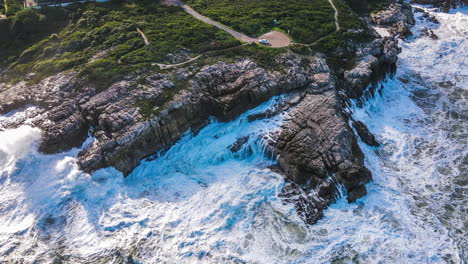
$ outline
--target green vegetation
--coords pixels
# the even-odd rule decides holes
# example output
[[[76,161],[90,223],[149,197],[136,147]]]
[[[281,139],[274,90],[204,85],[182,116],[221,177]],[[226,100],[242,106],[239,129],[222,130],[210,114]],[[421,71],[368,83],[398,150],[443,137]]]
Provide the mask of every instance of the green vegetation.
[[[368,0],[368,9],[370,13],[372,13],[377,12],[382,10],[391,4],[395,2],[394,0]]]
[[[335,30],[334,19],[334,11],[327,0],[238,0],[234,1],[230,0],[187,0],[187,3],[193,8],[202,14],[248,35],[255,36],[259,36],[270,31],[276,27],[281,30],[290,34],[295,41],[303,43],[311,43],[328,34]],[[273,23],[276,18],[277,24]]]
[[[2,14],[2,13],[8,16],[14,15],[16,13],[23,9],[23,2],[19,0],[1,0],[0,3],[0,14]]]
[[[199,66],[215,64],[221,61],[228,63],[232,63],[239,59],[245,58],[247,57],[253,60],[262,67],[269,70],[280,71],[285,70],[283,65],[275,61],[275,58],[287,52],[288,48],[269,48],[262,45],[254,44],[243,45],[221,50],[216,50],[205,53],[202,59],[196,61],[194,64]],[[165,109],[165,104],[171,101],[174,96],[182,90],[188,88],[189,82],[193,75],[183,80],[178,80],[177,78],[173,78],[172,82],[176,85],[169,89],[164,89],[161,95],[154,99],[137,100],[135,105],[139,107],[139,111],[145,120],[155,116],[157,116],[161,110]],[[141,84],[145,84],[147,82],[141,77]]]
[[[366,24],[350,6],[343,0],[332,0],[339,13],[338,20],[340,27],[340,32],[335,32],[334,10],[328,0],[238,0],[234,1],[228,0],[186,0],[187,4],[204,15],[249,35],[258,36],[274,29],[289,33],[297,43],[310,44],[323,37],[320,42],[310,47],[294,45],[289,49],[299,54],[310,55],[317,51],[327,54],[330,63],[337,66],[352,65],[354,56],[353,47],[371,40],[371,34]],[[382,2],[385,0],[368,0],[374,2]],[[276,19],[278,23],[272,23]],[[367,1],[365,4],[367,9]]]
[[[227,33],[193,18],[178,7],[166,7],[153,0],[131,0],[119,1],[115,0],[107,3],[76,3],[62,8],[44,7],[37,9],[22,10],[9,17],[0,21],[0,67],[5,67],[9,70],[0,78],[0,82],[14,82],[26,79],[31,82],[35,82],[53,74],[73,69],[99,89],[105,89],[111,84],[128,76],[140,76],[138,83],[145,85],[145,76],[154,71],[162,71],[155,63],[171,64],[184,61],[191,57],[202,54],[201,58],[191,63],[200,67],[222,61],[229,63],[248,56],[265,69],[284,72],[284,66],[274,60],[289,50],[307,57],[318,51],[327,55],[329,64],[338,68],[349,67],[354,63],[354,51],[352,47],[371,40],[369,30],[366,25],[345,1],[353,0],[333,0],[339,14],[340,32],[335,32],[334,10],[327,0],[186,0],[194,9],[211,18],[249,35],[257,36],[272,30],[278,30],[289,34],[299,43],[312,43],[323,37],[321,41],[314,46],[294,45],[287,48],[271,48],[257,44],[243,45]],[[135,102],[144,117],[148,118],[157,114],[179,92],[188,87],[188,80],[174,80],[175,87],[166,90],[156,99]],[[139,30],[147,37],[150,44],[146,44]]]
[[[15,56],[15,42],[19,39],[18,34],[4,45],[9,49],[8,55],[14,56],[7,61],[11,62],[7,75],[2,78],[18,79],[33,71],[36,75],[35,79],[39,80],[46,76],[73,68],[93,82],[104,88],[108,85],[139,69],[149,69],[153,63],[170,63],[172,54],[178,54],[185,60],[187,54],[193,53],[197,54],[212,50],[222,49],[240,44],[228,34],[193,18],[178,7],[166,7],[152,1],[128,1],[123,2],[74,4],[68,7],[53,10],[63,10],[64,15],[62,22],[70,21],[67,25],[61,28],[56,26],[56,34],[52,34],[26,49]],[[39,21],[48,21],[47,11],[49,8],[39,10],[31,9],[20,12],[15,16],[22,25],[33,25]],[[144,32],[150,43],[145,45],[142,36],[137,32],[137,28]],[[27,43],[35,41],[28,41],[37,38],[27,38]]]
[[[392,3],[396,1],[393,0],[346,0],[346,1],[353,10],[358,13],[362,15],[380,11]]]
[[[314,48],[318,51],[327,54],[327,61],[330,66],[336,68],[350,68],[354,65],[355,53],[354,47],[364,44],[373,39],[370,30],[362,19],[342,0],[333,0],[335,6],[339,12],[338,20],[340,25],[340,31],[332,33],[318,43]]]
[[[6,19],[0,19],[0,66],[4,66],[4,64],[13,61],[23,50],[47,37],[51,34],[63,28],[67,25],[67,19],[69,15],[69,10],[45,7],[40,11],[35,9],[29,9],[18,12],[13,16]],[[10,60],[7,59],[11,56]]]
[[[203,63],[208,64],[214,63],[218,61],[223,61],[228,63],[236,61],[238,59],[245,58],[247,57],[251,59],[263,68],[270,70],[283,70],[284,66],[276,62],[275,58],[279,57],[282,54],[286,53],[289,50],[286,48],[271,48],[261,45],[253,43],[254,44],[240,46],[225,50],[221,51],[217,51],[209,52],[207,57]]]

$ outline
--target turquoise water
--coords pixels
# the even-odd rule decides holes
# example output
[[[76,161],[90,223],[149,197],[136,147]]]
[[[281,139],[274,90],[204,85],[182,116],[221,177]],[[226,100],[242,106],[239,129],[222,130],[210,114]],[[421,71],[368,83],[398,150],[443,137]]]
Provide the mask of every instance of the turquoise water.
[[[467,141],[467,41],[468,19],[464,8],[448,14],[435,14],[442,24],[435,25],[420,21],[414,30],[416,37],[421,27],[430,26],[441,39],[436,41],[415,37],[401,44],[403,51],[400,57],[398,73],[394,78],[382,83],[383,89],[361,107],[354,106],[349,109],[355,119],[365,122],[384,146],[375,148],[359,143],[366,155],[366,162],[375,178],[368,186],[369,194],[351,205],[342,199],[325,211],[324,218],[312,226],[305,225],[297,215],[292,205],[282,203],[277,196],[285,183],[282,177],[268,168],[276,162],[265,154],[265,144],[280,127],[284,116],[250,122],[246,120],[247,115],[273,107],[282,97],[275,98],[229,123],[213,122],[195,135],[189,132],[170,150],[144,162],[127,178],[112,168],[101,170],[91,175],[81,172],[74,161],[79,149],[55,155],[44,155],[37,152],[41,131],[29,126],[0,131],[0,263],[52,263],[56,261],[72,263],[462,263],[467,261]],[[249,141],[240,152],[233,154],[228,148],[238,139],[247,136]],[[9,119],[24,118],[31,109],[0,118],[0,124]],[[89,137],[87,144],[95,140]]]

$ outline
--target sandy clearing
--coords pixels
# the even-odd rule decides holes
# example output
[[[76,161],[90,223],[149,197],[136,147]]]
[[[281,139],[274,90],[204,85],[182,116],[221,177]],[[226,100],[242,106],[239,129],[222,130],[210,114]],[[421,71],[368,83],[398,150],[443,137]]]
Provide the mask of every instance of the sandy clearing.
[[[257,42],[257,44],[260,39],[265,39],[269,41],[270,43],[269,47],[285,47],[290,45],[291,43],[291,41],[289,37],[285,34],[281,32],[277,31],[273,31],[263,35],[256,39],[255,38],[255,42]]]
[[[237,39],[243,42],[251,43],[252,42],[259,43],[259,39],[266,39],[271,43],[268,46],[276,48],[285,47],[291,44],[290,38],[285,34],[281,32],[275,31],[270,32],[263,35],[257,38],[250,37],[240,32],[236,31],[229,27],[222,24],[202,15],[193,9],[189,6],[185,5],[178,0],[164,0],[162,3],[165,5],[179,6],[184,9],[187,13],[200,20],[204,22],[212,25],[230,34]]]

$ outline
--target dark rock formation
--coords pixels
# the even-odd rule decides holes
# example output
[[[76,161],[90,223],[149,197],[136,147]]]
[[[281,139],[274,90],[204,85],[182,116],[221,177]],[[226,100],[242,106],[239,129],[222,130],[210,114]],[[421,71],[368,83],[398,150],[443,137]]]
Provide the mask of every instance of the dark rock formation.
[[[322,183],[335,173],[347,174],[346,170],[353,169],[365,171],[363,163],[363,157],[353,133],[341,113],[340,105],[333,91],[331,91],[320,95],[307,95],[299,105],[290,112],[291,117],[285,123],[282,131],[278,138],[277,146],[279,155],[279,166],[291,180],[299,184],[306,184],[310,188],[320,188]],[[346,178],[350,184],[347,184],[348,192],[352,192],[354,188],[371,180],[366,176],[363,181],[359,178],[353,179],[346,176],[338,180]],[[341,163],[346,165],[340,167]]]
[[[418,4],[427,5],[431,5],[434,7],[438,8],[442,11],[444,12],[448,12],[453,8],[455,8],[468,5],[468,0],[412,0],[411,3]]]
[[[380,143],[376,140],[374,135],[371,133],[370,132],[368,128],[363,122],[359,121],[354,121],[353,124],[353,126],[357,132],[362,141],[368,145],[377,147],[380,146]]]
[[[371,15],[372,20],[378,25],[388,27],[391,34],[396,35],[401,38],[404,39],[412,34],[410,30],[411,26],[415,24],[415,20],[412,11],[412,6],[406,3],[402,3],[400,4],[392,4],[389,8],[379,12]]]
[[[368,54],[359,61],[355,68],[344,72],[345,90],[347,95],[351,98],[358,98],[362,97],[364,92],[371,84],[376,85],[378,81],[384,78],[386,74],[393,72],[396,68],[397,55],[402,51],[398,46],[398,42],[392,38],[386,37],[388,38],[377,39],[374,41],[367,47],[363,50],[363,54]]]
[[[349,98],[361,98],[368,87],[372,87],[387,74],[395,69],[398,55],[401,51],[397,44],[395,37],[401,34],[400,30],[390,30],[392,37],[377,39],[359,51],[360,61],[353,69],[344,72],[343,80],[330,78],[328,86],[335,88],[320,94],[307,93],[297,105],[291,109],[277,138],[276,150],[279,168],[292,183],[285,186],[280,197],[285,201],[293,203],[307,223],[314,223],[321,217],[323,209],[327,207],[340,196],[339,192],[340,186],[344,187],[349,202],[353,202],[365,195],[367,191],[365,186],[372,178],[371,172],[364,166],[364,156],[357,143],[356,137],[348,123],[348,117],[344,115],[342,103],[336,93],[341,90],[345,92]],[[389,10],[377,16],[379,23],[384,24],[389,28],[398,28],[397,24],[403,21],[404,25],[408,27],[415,22],[409,5],[392,5]],[[355,122],[354,127],[364,141],[373,146],[380,145],[362,122]],[[322,72],[330,72],[327,68]]]
[[[171,74],[158,74],[148,77],[145,85],[138,84],[134,78],[116,83],[109,88],[101,92],[81,80],[73,73],[61,74],[48,78],[31,87],[23,83],[12,86],[3,86],[0,95],[0,112],[4,113],[31,104],[38,106],[42,109],[38,114],[46,113],[34,123],[43,129],[43,141],[40,148],[43,152],[50,153],[62,151],[80,145],[85,139],[89,128],[96,140],[79,153],[78,160],[83,171],[90,172],[108,166],[113,166],[128,175],[140,162],[143,158],[172,145],[189,129],[197,129],[207,124],[210,116],[214,116],[221,120],[229,120],[276,95],[298,89],[305,89],[317,93],[332,88],[326,86],[331,73],[320,73],[320,68],[327,64],[321,58],[304,65],[304,60],[292,54],[287,54],[278,60],[287,70],[283,72],[275,72],[267,71],[248,59],[231,64],[220,63],[202,68],[194,76],[187,88],[175,93],[172,99],[160,106],[159,113],[155,117],[145,120],[136,104],[138,100],[155,100],[174,87]],[[172,74],[179,75],[179,71]]]
[[[433,15],[429,13],[424,11],[423,16],[422,14],[422,18],[426,19],[426,20],[435,24],[440,24],[440,23],[437,18]]]
[[[341,111],[341,106],[333,90],[319,95],[315,94],[307,94],[301,102],[290,112],[290,116],[285,122],[277,140],[277,148],[279,167],[290,180],[300,185],[307,195],[313,197],[309,199],[315,204],[313,208],[317,210],[313,213],[306,211],[302,213],[306,216],[311,217],[307,222],[315,222],[321,214],[321,210],[333,202],[337,196],[337,185],[343,185],[348,194],[348,201],[352,202],[366,194],[365,184],[371,180],[371,173],[364,165],[364,157],[353,133]]]
[[[427,37],[432,38],[430,39],[436,40],[440,38],[432,31],[432,29],[427,28],[423,28],[421,31],[421,35]]]
[[[222,62],[200,68],[196,66],[160,73],[147,73],[143,76],[130,76],[104,90],[98,89],[72,72],[58,74],[33,85],[22,83],[14,85],[0,84],[0,114],[31,105],[39,107],[30,116],[32,123],[43,130],[43,140],[39,149],[49,154],[79,146],[83,143],[89,132],[94,138],[93,142],[82,149],[78,156],[78,165],[87,173],[110,165],[127,175],[146,157],[170,147],[188,130],[196,130],[206,125],[212,116],[224,121],[233,119],[247,110],[260,104],[273,96],[287,93],[291,96],[274,110],[247,118],[251,121],[275,115],[279,112],[286,111],[288,116],[281,130],[267,148],[268,155],[278,156],[278,170],[290,180],[280,196],[284,201],[293,203],[301,216],[309,223],[314,223],[320,218],[324,209],[339,197],[341,187],[346,191],[348,201],[352,202],[366,194],[365,184],[371,180],[371,173],[364,165],[364,156],[358,145],[357,140],[342,107],[349,98],[361,98],[366,90],[394,69],[399,51],[396,36],[384,38],[377,38],[366,46],[358,47],[356,68],[337,74],[330,70],[325,60],[319,56],[307,57],[289,53],[275,59],[282,69],[276,70],[263,68],[249,58],[228,64]],[[415,23],[409,6],[401,3],[372,17],[377,24],[396,29],[392,34],[404,34],[397,24],[403,22],[405,27]],[[361,137],[372,144],[378,144],[366,128],[354,126]],[[241,150],[248,139],[242,138],[229,148],[234,152]],[[144,114],[145,106],[144,102],[151,102],[151,115]],[[24,119],[16,122],[0,125],[10,127],[21,125]]]
[[[236,142],[229,147],[230,151],[234,153],[235,153],[239,152],[242,148],[247,142],[249,140],[249,136],[244,136],[246,137],[242,137],[236,140]]]

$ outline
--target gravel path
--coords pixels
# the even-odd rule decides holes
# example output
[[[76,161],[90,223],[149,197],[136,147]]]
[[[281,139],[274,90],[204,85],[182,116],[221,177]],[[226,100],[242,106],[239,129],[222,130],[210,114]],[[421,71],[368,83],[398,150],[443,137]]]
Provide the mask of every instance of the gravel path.
[[[258,38],[253,38],[232,29],[222,24],[202,15],[193,9],[189,6],[185,5],[178,0],[165,0],[162,4],[171,5],[175,5],[179,6],[184,9],[187,13],[200,20],[208,24],[210,24],[230,34],[237,39],[241,41],[250,43],[254,42],[258,43],[260,39],[265,39],[269,40],[271,47],[285,47],[291,44],[295,44],[307,46],[312,46],[316,44],[324,39],[330,35],[327,35],[317,40],[310,44],[292,43],[289,37],[285,34],[281,32],[275,31],[270,32],[263,35]],[[176,64],[156,64],[162,69],[167,69],[184,65],[200,58],[204,54],[201,54],[184,62]],[[339,12],[335,6],[332,0],[328,0],[335,12],[334,16],[335,22],[335,32],[338,32],[340,29],[338,18]],[[139,31],[142,36],[145,34]]]

